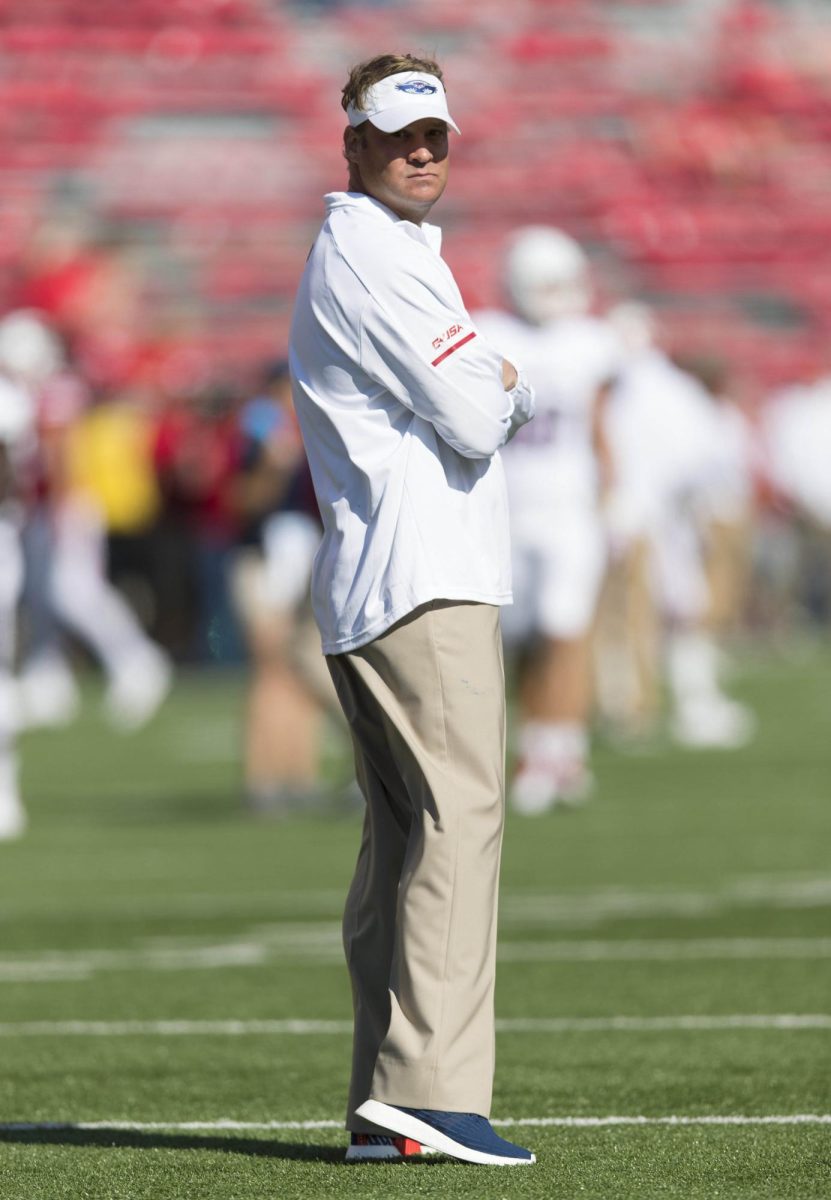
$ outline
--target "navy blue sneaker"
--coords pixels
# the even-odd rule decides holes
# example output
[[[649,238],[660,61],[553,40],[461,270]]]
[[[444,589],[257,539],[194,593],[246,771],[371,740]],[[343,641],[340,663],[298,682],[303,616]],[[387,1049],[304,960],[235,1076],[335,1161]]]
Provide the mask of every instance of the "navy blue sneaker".
[[[375,1100],[368,1100],[356,1110],[357,1114],[370,1122],[400,1135],[417,1141],[427,1147],[461,1160],[482,1165],[523,1165],[535,1163],[535,1157],[531,1152],[499,1137],[485,1117],[473,1114],[409,1108],[389,1105]]]

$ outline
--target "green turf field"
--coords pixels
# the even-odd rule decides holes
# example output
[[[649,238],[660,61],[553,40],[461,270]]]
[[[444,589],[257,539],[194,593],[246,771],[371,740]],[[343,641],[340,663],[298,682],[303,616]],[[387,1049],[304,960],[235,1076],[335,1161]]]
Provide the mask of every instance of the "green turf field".
[[[4,1200],[246,1200],[257,1197],[504,1197],[691,1198],[831,1196],[831,774],[831,653],[818,649],[796,661],[757,654],[744,660],[735,689],[760,712],[760,735],[751,749],[737,753],[684,753],[662,745],[639,757],[598,747],[598,795],[584,810],[508,822],[504,863],[495,1121],[538,1153],[537,1166],[505,1171],[434,1160],[413,1164],[343,1165],[341,1119],[349,1057],[348,981],[340,957],[338,916],[357,845],[357,820],[317,816],[287,823],[252,821],[238,809],[235,752],[242,683],[234,674],[184,678],[154,724],[130,739],[107,734],[93,695],[75,729],[28,736],[22,748],[32,827],[25,841],[0,847],[0,1197]]]

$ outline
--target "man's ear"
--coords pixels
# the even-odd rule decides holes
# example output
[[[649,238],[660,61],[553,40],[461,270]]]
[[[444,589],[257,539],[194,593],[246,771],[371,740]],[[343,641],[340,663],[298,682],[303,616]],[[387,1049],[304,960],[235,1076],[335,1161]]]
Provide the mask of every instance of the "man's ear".
[[[359,144],[361,139],[361,135],[357,129],[351,126],[347,126],[344,130],[343,137],[343,155],[346,160],[351,163],[357,162]]]
[[[358,145],[358,140],[351,125],[347,125],[343,133],[343,157],[345,157],[347,162],[354,162],[357,155]]]

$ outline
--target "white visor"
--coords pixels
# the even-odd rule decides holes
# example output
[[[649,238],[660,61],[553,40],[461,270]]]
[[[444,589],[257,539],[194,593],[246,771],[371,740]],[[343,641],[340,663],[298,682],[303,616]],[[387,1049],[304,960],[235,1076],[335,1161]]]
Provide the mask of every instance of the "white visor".
[[[414,122],[427,118],[441,119],[458,134],[460,130],[448,112],[445,90],[441,82],[436,76],[424,72],[406,71],[387,76],[369,89],[365,98],[363,110],[350,104],[347,113],[350,125],[356,127],[368,120],[378,129],[387,133],[395,132]]]

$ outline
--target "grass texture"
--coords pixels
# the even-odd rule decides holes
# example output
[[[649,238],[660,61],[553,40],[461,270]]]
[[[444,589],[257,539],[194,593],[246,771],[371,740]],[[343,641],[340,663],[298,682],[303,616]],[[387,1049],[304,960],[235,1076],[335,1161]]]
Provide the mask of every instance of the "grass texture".
[[[821,646],[798,659],[759,653],[742,658],[734,689],[759,712],[759,737],[742,752],[684,752],[659,739],[646,753],[626,753],[598,740],[596,796],[584,808],[529,821],[509,815],[504,856],[497,1011],[500,1022],[493,1118],[511,1122],[499,1131],[534,1148],[539,1163],[527,1169],[478,1169],[436,1157],[418,1164],[344,1165],[342,1115],[349,1059],[349,995],[339,942],[339,914],[357,848],[358,820],[321,812],[282,822],[252,819],[240,807],[237,759],[243,678],[230,672],[184,676],[153,724],[129,738],[108,733],[90,686],[81,720],[70,729],[28,735],[23,742],[24,783],[32,824],[26,839],[0,848],[0,1197],[7,1200],[239,1200],[267,1197],[654,1198],[816,1198],[831,1196],[831,1125],[815,1119],[831,1113],[831,659]],[[342,769],[344,749],[332,743],[331,770]],[[801,1114],[814,1119],[800,1123],[762,1123]]]

